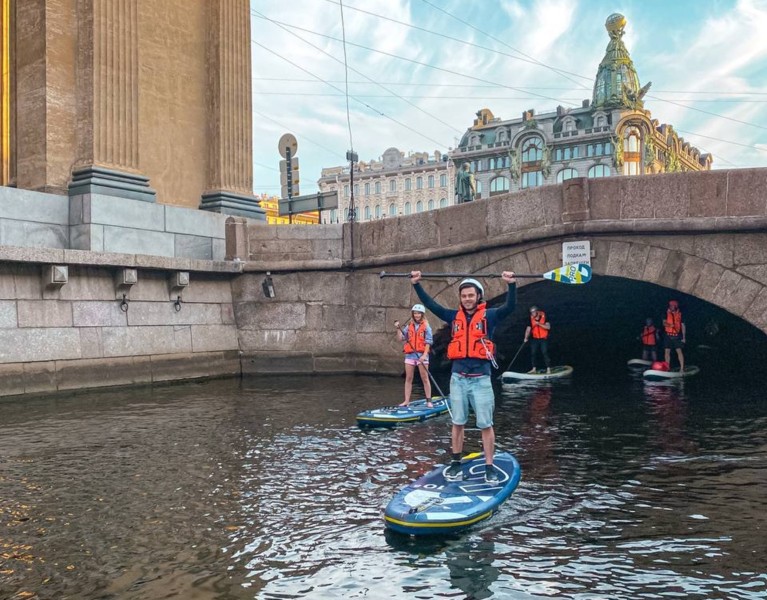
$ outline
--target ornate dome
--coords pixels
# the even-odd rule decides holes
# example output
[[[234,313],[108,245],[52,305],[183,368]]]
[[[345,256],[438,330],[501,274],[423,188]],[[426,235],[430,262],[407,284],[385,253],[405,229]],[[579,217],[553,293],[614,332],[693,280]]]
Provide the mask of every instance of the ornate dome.
[[[606,48],[605,55],[599,66],[593,92],[592,105],[595,109],[624,107],[625,108],[641,109],[643,105],[642,98],[649,88],[649,83],[644,89],[640,87],[639,79],[628,51],[623,43],[622,39],[627,21],[623,15],[616,13],[609,16],[604,24],[611,39]]]

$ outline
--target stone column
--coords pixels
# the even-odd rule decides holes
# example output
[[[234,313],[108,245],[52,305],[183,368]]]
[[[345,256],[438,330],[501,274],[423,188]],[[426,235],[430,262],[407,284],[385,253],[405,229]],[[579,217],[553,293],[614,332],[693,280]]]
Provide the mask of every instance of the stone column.
[[[208,147],[207,190],[202,194],[201,209],[265,220],[265,211],[259,207],[259,202],[252,192],[252,123],[250,13],[249,0],[207,0],[208,22],[208,41],[207,62],[208,84],[207,110],[208,116]]]
[[[77,159],[69,187],[70,197],[94,193],[151,202],[155,202],[155,191],[149,187],[149,179],[139,173],[139,140],[138,136],[139,98],[138,72],[139,68],[138,0],[77,0],[78,29],[77,82],[78,97],[77,112]]]

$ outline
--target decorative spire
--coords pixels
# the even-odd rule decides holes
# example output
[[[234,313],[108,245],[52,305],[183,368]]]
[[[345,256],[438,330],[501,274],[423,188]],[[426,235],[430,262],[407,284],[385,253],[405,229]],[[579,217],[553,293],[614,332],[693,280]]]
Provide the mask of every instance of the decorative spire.
[[[628,51],[623,43],[622,39],[627,21],[623,15],[616,13],[609,16],[604,24],[611,39],[606,48],[605,55],[599,66],[593,92],[592,106],[596,109],[613,108],[622,108],[639,109],[643,108],[642,98],[650,88],[650,83],[640,88],[639,79]]]

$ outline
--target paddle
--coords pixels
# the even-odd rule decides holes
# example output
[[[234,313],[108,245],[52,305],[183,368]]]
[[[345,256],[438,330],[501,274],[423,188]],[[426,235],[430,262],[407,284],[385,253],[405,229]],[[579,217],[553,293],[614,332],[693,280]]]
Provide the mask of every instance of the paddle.
[[[541,278],[560,283],[576,285],[589,283],[592,272],[590,265],[582,263],[566,265],[541,274],[521,274],[515,273],[515,277],[520,278]],[[468,277],[477,278],[499,278],[503,275],[495,273],[421,273],[422,278]],[[379,278],[392,277],[410,277],[412,273],[382,271]]]
[[[452,412],[450,408],[450,402],[448,397],[444,394],[436,380],[431,373],[431,372],[427,367],[427,372],[432,382],[442,398],[446,399],[446,405],[448,409],[448,413],[449,413],[452,420]]]
[[[509,364],[505,370],[506,371],[508,371],[512,365],[527,342],[527,340],[524,340]]]

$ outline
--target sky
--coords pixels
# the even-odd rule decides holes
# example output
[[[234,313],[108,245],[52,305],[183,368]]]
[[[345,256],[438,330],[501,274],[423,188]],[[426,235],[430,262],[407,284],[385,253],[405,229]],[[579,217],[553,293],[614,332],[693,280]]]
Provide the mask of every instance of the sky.
[[[322,168],[345,164],[346,151],[353,147],[361,161],[377,160],[389,146],[406,152],[445,152],[455,147],[480,108],[488,108],[501,119],[518,118],[525,109],[534,108],[539,113],[578,105],[591,96],[594,79],[609,39],[603,23],[611,13],[621,13],[628,19],[624,39],[642,84],[653,82],[644,102],[654,118],[672,125],[685,140],[714,156],[713,168],[767,167],[767,0],[384,0],[251,0],[251,36],[253,87],[254,192],[272,195],[280,191],[278,141],[285,132],[295,135],[298,145],[300,194],[315,193]]]

